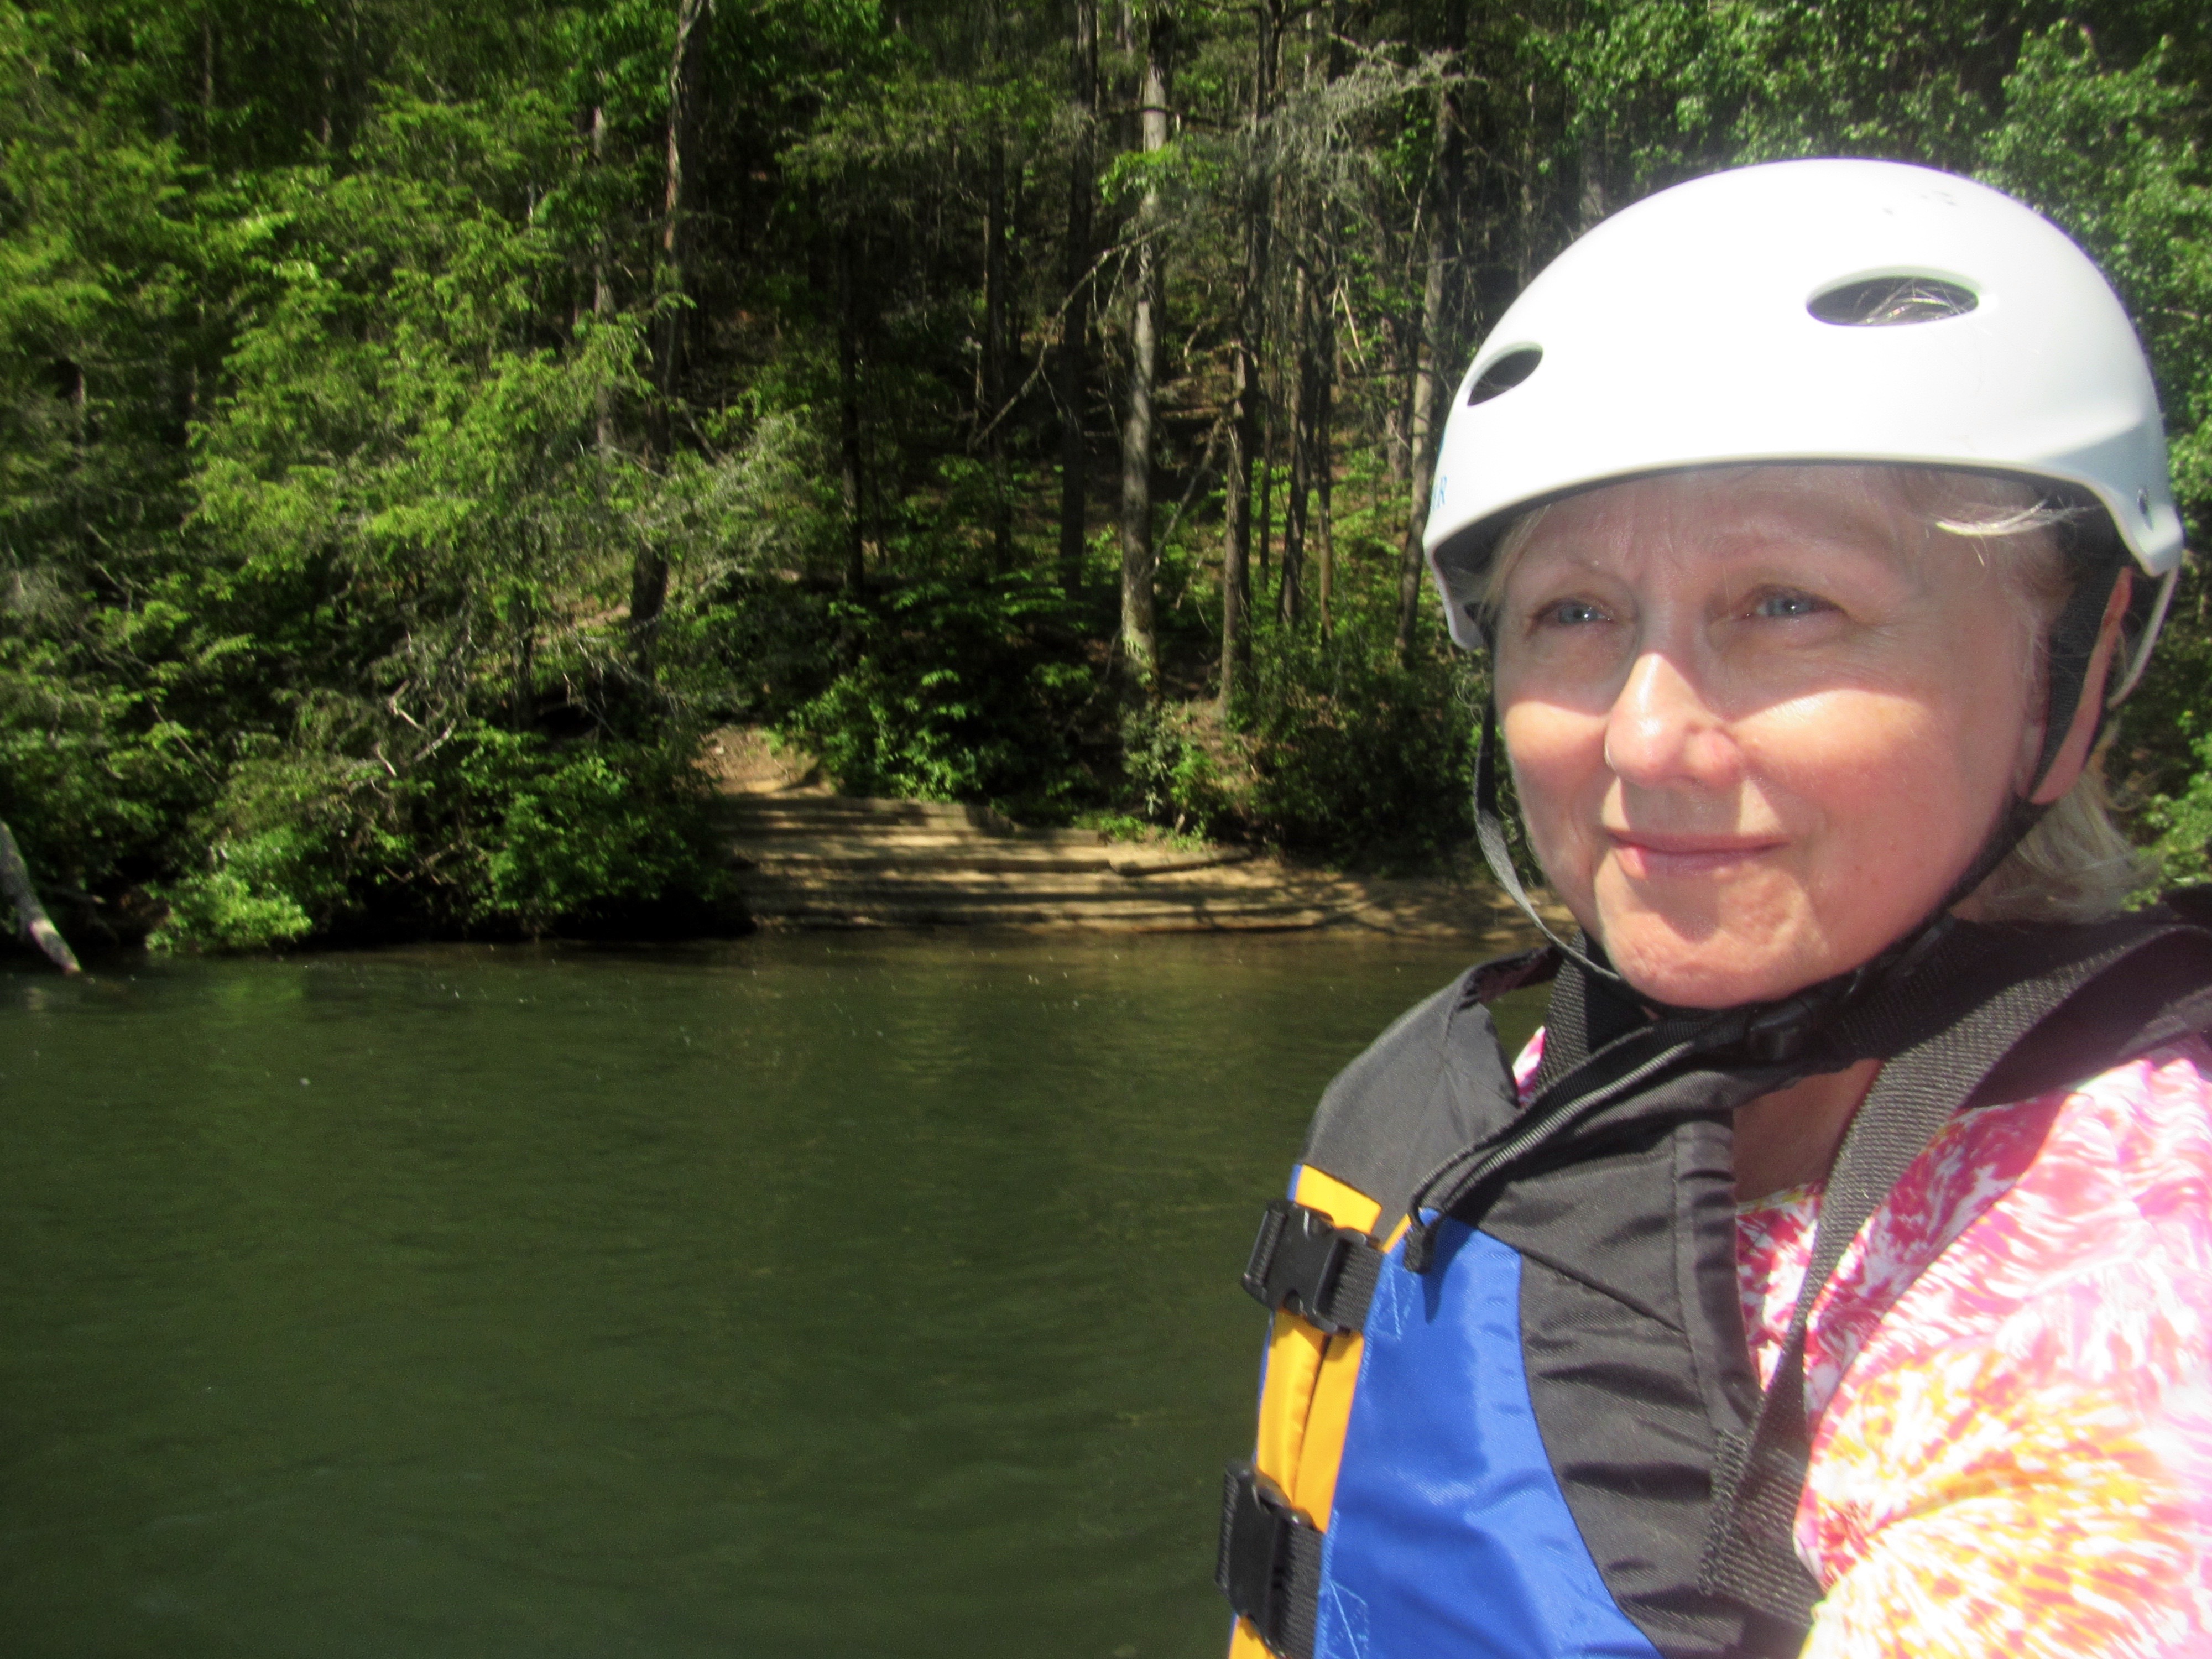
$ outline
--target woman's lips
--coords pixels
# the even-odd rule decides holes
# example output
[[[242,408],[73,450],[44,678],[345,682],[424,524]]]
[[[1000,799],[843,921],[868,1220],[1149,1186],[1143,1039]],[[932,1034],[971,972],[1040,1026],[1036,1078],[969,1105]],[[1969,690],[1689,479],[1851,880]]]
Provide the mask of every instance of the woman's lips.
[[[1637,881],[1708,875],[1729,870],[1784,844],[1778,838],[1672,834],[1646,831],[1606,831],[1622,872]]]

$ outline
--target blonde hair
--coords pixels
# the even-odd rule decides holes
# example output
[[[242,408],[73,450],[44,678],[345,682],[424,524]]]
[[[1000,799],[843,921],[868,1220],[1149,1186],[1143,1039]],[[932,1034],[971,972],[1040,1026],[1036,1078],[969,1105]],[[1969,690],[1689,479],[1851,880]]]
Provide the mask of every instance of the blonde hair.
[[[2130,843],[2114,822],[2101,768],[2101,750],[2066,793],[2049,807],[2022,841],[1978,887],[1969,901],[1973,919],[1991,921],[2094,921],[2115,915],[2147,881],[2152,871],[2148,858]]]
[[[1892,482],[1906,508],[1930,536],[1965,541],[1985,561],[1995,551],[2004,589],[2021,605],[2037,654],[2031,668],[2039,684],[2045,679],[2050,627],[2081,571],[2068,546],[2075,528],[2095,524],[2102,508],[2021,478],[1904,465],[1864,467]],[[2101,744],[2067,793],[2046,809],[2029,832],[1960,908],[1978,921],[2083,922],[2118,913],[2148,878],[2149,862],[2117,826],[2102,774]],[[1548,502],[1518,515],[1500,536],[1482,580],[1480,602],[1486,632],[1495,643],[1500,637],[1495,623],[1506,584],[1549,509]],[[2130,654],[2124,640],[2106,680]]]

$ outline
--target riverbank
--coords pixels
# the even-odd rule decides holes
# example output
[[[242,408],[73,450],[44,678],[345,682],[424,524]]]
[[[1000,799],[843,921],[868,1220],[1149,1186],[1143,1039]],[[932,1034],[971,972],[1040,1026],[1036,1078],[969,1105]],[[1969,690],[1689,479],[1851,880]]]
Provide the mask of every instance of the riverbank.
[[[976,805],[838,795],[808,756],[773,748],[758,728],[727,728],[709,738],[705,758],[745,908],[761,927],[786,929],[987,926],[1030,928],[1080,927],[1135,933],[1290,931],[1342,927],[1406,937],[1462,939],[1492,954],[1527,947],[1537,933],[1494,884],[1442,875],[1401,877],[1346,872],[1255,849],[1151,830],[1025,828]]]

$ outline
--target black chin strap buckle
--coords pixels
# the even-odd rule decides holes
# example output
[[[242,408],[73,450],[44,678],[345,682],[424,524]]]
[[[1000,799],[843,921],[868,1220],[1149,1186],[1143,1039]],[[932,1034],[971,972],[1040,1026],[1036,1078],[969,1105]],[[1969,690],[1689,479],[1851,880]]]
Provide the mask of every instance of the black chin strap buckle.
[[[1332,1335],[1361,1329],[1379,1277],[1382,1256],[1366,1235],[1354,1229],[1335,1227],[1325,1214],[1284,1198],[1269,1203],[1241,1281],[1246,1291],[1268,1309],[1288,1310]]]
[[[1747,1022],[1742,1044],[1752,1058],[1761,1064],[1784,1064],[1797,1058],[1806,1049],[1820,1016],[1828,1011],[1825,1004],[1816,1006],[1813,999],[1795,997],[1757,1014]]]
[[[1278,1486],[1251,1463],[1231,1464],[1224,1479],[1222,1527],[1215,1581],[1237,1615],[1249,1621],[1265,1645],[1283,1659],[1312,1659],[1316,1629],[1323,1534],[1289,1501]]]

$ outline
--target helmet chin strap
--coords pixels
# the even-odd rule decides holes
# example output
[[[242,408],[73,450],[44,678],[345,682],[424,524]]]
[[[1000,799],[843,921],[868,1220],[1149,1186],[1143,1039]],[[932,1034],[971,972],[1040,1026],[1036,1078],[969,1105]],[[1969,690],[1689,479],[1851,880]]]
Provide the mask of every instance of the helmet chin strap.
[[[1492,876],[1551,945],[1593,976],[1626,988],[1626,981],[1608,966],[1602,966],[1556,933],[1534,908],[1513,864],[1498,799],[1497,769],[1498,738],[1494,696],[1484,696],[1477,753],[1474,800],[1477,840]]]
[[[1977,856],[1942,898],[1919,922],[1868,963],[1782,999],[1717,1010],[1675,1008],[1638,993],[1615,969],[1559,936],[1537,911],[1514,867],[1498,798],[1497,751],[1499,746],[1493,697],[1485,697],[1481,718],[1474,793],[1477,840],[1492,874],[1553,947],[1589,975],[1618,988],[1658,1017],[1741,1022],[1746,1035],[1755,1040],[1762,1059],[1784,1060],[1802,1050],[1821,1020],[1872,981],[1916,965],[1950,929],[1953,908],[1970,896],[2021,842],[2049,808],[2033,799],[2055,765],[2078,712],[2106,607],[2122,565],[2106,559],[2078,580],[2049,634],[2046,713],[2041,749],[2028,787],[2008,802]],[[2092,748],[2112,705],[2107,702],[2091,732]]]

